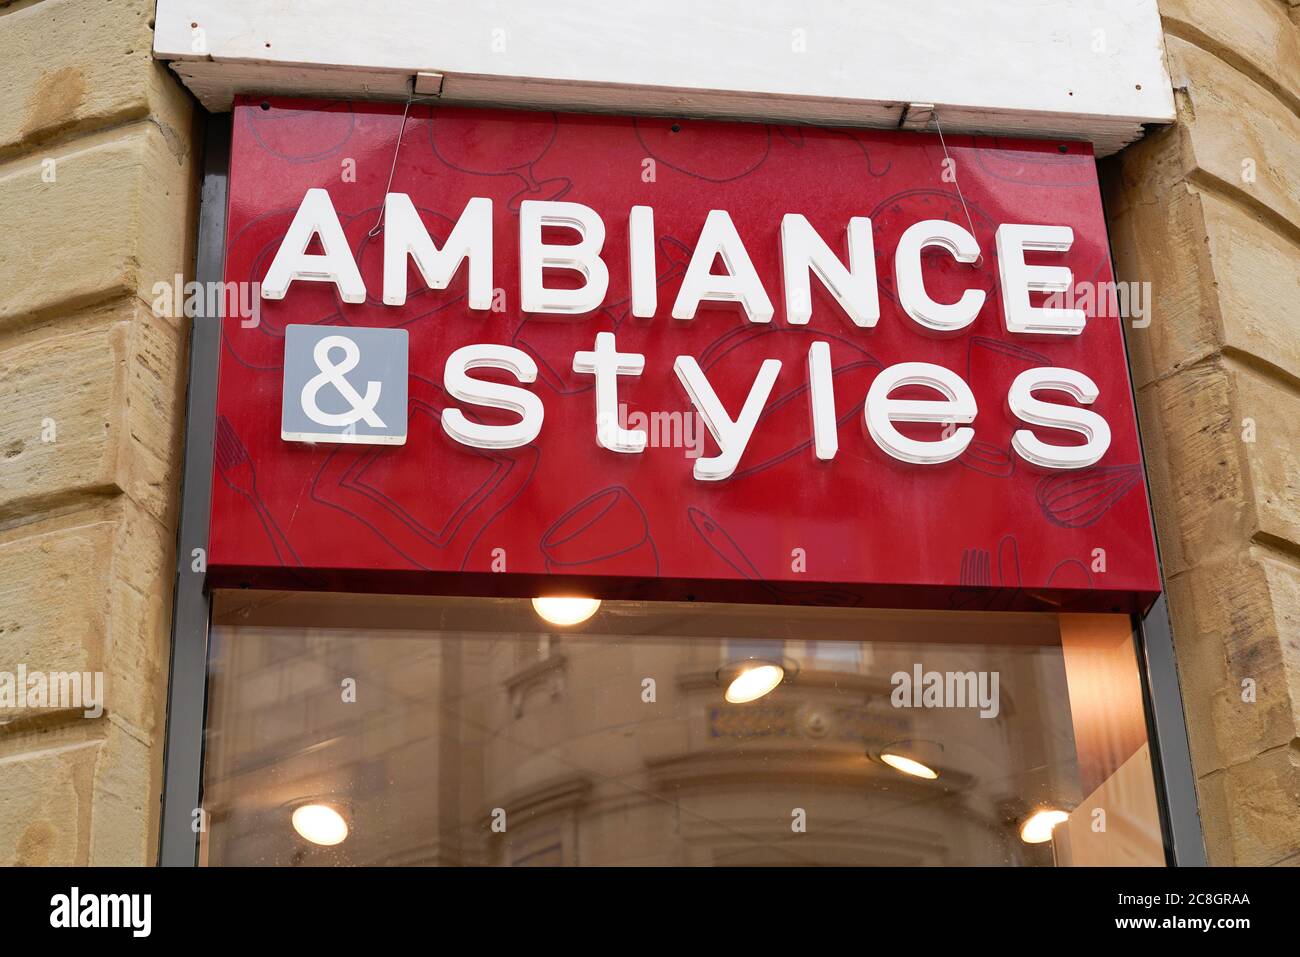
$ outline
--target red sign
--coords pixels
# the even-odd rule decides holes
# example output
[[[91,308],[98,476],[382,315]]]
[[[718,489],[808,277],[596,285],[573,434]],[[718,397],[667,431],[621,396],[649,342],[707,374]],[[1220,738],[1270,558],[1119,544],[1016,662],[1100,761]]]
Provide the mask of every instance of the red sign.
[[[949,608],[1140,609],[1160,588],[1121,326],[1108,291],[1113,279],[1093,157],[1087,144],[947,137],[908,133],[412,106],[397,153],[402,105],[243,100],[234,108],[226,282],[261,283],[260,315],[224,319],[209,563],[214,584],[525,596],[551,594]],[[297,401],[285,368],[286,326],[330,326],[308,369],[313,410],[334,384],[378,433],[380,393],[345,375],[365,360],[347,329],[405,329],[407,422],[399,439],[281,429],[282,403]]]

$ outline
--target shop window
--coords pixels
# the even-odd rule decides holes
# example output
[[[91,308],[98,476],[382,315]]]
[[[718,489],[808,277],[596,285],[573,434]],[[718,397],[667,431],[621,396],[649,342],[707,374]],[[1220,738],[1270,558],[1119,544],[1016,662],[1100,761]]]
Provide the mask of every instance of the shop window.
[[[208,821],[199,856],[208,865],[1013,865],[1164,864],[1164,853],[1130,619],[1119,615],[935,612],[605,601],[594,616],[557,637],[526,600],[245,592],[214,594],[204,781]],[[749,700],[729,702],[728,688],[756,660],[781,671]]]

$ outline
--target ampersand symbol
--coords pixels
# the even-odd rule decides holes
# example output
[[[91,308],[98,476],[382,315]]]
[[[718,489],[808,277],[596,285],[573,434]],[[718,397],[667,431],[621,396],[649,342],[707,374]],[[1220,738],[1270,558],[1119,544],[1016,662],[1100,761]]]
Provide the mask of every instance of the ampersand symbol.
[[[301,402],[303,410],[313,421],[325,426],[349,426],[362,419],[373,428],[384,428],[386,423],[374,412],[383,384],[378,381],[367,381],[364,398],[347,380],[346,375],[357,366],[360,360],[360,350],[354,341],[342,335],[331,335],[318,340],[313,350],[313,358],[320,372],[309,380],[302,389]],[[328,383],[351,405],[350,411],[336,414],[323,412],[316,403],[317,393]],[[329,359],[329,352],[340,347],[344,353],[344,359],[336,364]]]

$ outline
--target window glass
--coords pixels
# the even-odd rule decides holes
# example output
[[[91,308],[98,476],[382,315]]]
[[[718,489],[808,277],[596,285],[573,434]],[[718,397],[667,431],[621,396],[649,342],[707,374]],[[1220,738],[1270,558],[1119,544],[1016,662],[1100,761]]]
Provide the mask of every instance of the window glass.
[[[1125,616],[903,611],[608,601],[580,625],[548,625],[527,600],[336,595],[239,591],[214,595],[203,801],[208,818],[200,855],[210,865],[983,865],[1164,864],[1164,858],[1131,624]]]

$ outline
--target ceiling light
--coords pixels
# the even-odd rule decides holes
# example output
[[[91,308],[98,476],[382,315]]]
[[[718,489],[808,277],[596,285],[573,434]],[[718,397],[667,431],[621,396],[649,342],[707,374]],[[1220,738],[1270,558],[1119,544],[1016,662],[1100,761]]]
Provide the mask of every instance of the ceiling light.
[[[725,700],[730,703],[745,703],[753,701],[768,694],[781,684],[785,677],[785,670],[781,665],[766,661],[752,660],[744,663],[736,668],[731,676],[724,693]]]
[[[314,803],[299,806],[292,813],[292,824],[297,833],[311,843],[324,846],[334,846],[344,841],[349,833],[348,825],[341,814],[334,808],[327,805]]]
[[[601,605],[600,599],[577,597],[539,597],[532,599],[532,605],[539,616],[550,624],[561,626],[572,626],[585,621],[594,615]]]
[[[918,738],[894,740],[868,752],[868,757],[874,759],[898,772],[909,776],[926,780],[934,780],[940,777],[941,770],[946,768],[943,745],[936,741]]]
[[[1045,808],[1037,811],[1024,821],[1020,830],[1021,840],[1029,844],[1040,844],[1050,841],[1055,827],[1069,818],[1068,813],[1059,809]]]
[[[889,766],[905,774],[930,780],[937,779],[939,773],[927,765],[908,757],[890,752],[885,752],[880,755],[880,760]]]

